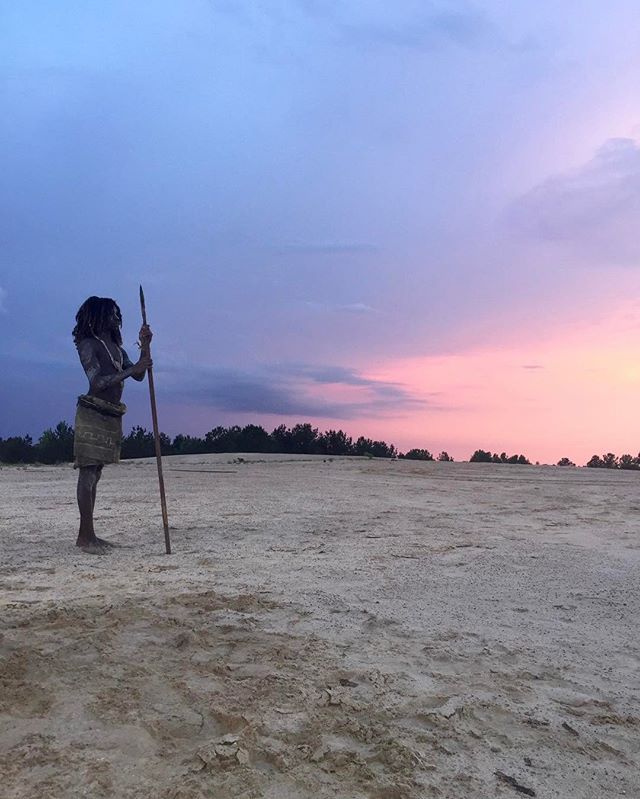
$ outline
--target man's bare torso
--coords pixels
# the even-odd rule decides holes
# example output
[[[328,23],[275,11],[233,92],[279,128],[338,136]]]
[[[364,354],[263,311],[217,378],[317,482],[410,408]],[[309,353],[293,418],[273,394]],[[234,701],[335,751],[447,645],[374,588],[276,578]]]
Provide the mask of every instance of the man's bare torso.
[[[101,378],[107,378],[133,365],[123,348],[114,342],[110,335],[107,334],[99,338],[83,338],[77,345],[79,356],[90,385],[89,393],[99,398],[115,404],[120,402],[123,393],[124,383],[118,382],[108,385],[101,385]]]

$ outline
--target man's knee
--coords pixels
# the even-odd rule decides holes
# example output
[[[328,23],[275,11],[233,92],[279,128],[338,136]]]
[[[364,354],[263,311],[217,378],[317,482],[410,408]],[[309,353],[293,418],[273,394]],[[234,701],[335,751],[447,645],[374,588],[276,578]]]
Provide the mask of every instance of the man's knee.
[[[80,489],[91,491],[97,484],[99,477],[98,467],[88,466],[86,467],[80,467],[79,474],[78,485]]]

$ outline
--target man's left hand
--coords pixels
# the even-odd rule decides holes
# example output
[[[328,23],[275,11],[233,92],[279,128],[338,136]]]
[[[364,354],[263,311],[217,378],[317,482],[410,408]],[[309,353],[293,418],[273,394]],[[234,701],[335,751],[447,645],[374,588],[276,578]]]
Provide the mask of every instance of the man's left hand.
[[[153,335],[151,330],[148,325],[142,325],[139,334],[139,343],[141,348],[148,347],[152,339]]]

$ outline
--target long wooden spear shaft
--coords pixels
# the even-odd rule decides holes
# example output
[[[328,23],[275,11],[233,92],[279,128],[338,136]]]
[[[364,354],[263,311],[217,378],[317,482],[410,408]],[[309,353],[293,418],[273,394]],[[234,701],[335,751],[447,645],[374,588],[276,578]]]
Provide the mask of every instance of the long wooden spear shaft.
[[[153,375],[152,367],[148,367],[148,378],[155,447],[161,503],[162,516],[163,520],[166,551],[166,554],[171,554],[171,548],[169,532],[167,508],[162,466],[161,450]],[[147,324],[145,300],[142,286],[140,286],[140,301],[143,324]],[[147,353],[150,357],[150,345],[147,345]]]

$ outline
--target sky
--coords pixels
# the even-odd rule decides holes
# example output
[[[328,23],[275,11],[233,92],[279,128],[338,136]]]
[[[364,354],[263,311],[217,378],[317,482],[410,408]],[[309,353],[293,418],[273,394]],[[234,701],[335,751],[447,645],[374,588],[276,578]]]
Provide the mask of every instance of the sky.
[[[124,346],[135,361],[139,314],[138,284],[145,286],[161,429],[202,435],[219,424],[289,425],[303,421],[395,443],[402,450],[420,446],[466,460],[476,448],[523,453],[533,460],[552,463],[564,456],[583,464],[593,453],[640,451],[640,4],[635,0],[475,0],[260,0],[0,1],[0,436],[38,434],[62,419],[73,422],[76,396],[88,388],[70,335],[77,309],[88,295],[113,296],[122,307]],[[127,425],[151,426],[147,388],[127,381]]]

